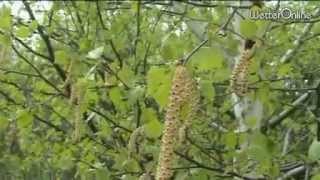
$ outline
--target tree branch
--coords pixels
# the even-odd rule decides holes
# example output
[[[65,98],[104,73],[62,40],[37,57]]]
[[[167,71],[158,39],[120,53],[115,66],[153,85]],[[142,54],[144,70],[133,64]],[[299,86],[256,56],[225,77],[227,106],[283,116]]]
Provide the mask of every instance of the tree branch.
[[[96,6],[99,19],[101,25],[104,30],[108,30],[105,25],[103,21],[103,20],[100,8],[99,1],[96,1]]]
[[[301,34],[294,42],[294,47],[291,49],[287,50],[287,52],[281,57],[280,62],[282,63],[286,63],[290,60],[292,59],[292,58],[297,52],[305,41],[302,41],[306,38],[305,37],[310,31],[314,24],[314,22],[307,24],[304,28]],[[317,8],[316,13],[314,14],[318,15],[320,12],[320,8]]]
[[[32,69],[34,69],[41,79],[45,81],[48,85],[55,89],[55,90],[61,94],[65,94],[63,92],[45,77],[36,66],[35,66],[27,59],[17,50],[13,44],[12,43],[12,47],[15,52],[18,56],[19,57],[24,60],[27,64],[31,66]]]
[[[117,79],[123,84],[126,89],[130,89],[130,87],[119,77],[117,73],[112,70],[112,68],[110,68],[110,67],[107,63],[103,63],[103,64],[105,67],[108,72],[109,70],[109,73],[113,74],[116,78]],[[108,58],[107,57],[103,55],[102,58],[106,61],[108,61]]]
[[[293,176],[303,172],[304,170],[305,172],[306,166],[304,165],[297,167],[289,171],[277,179],[278,180],[284,180],[289,178]]]
[[[267,126],[273,128],[279,124],[287,117],[294,112],[297,108],[297,106],[301,104],[307,100],[310,94],[310,92],[307,92],[303,94],[292,103],[292,107],[288,108],[289,109],[284,110],[279,114],[273,117],[267,121]]]
[[[0,67],[0,71],[3,71],[5,75],[6,74],[10,74],[11,73],[20,75],[32,77],[37,77],[38,78],[41,76],[34,74],[33,74],[22,72],[12,70],[8,70]]]
[[[232,8],[247,9],[251,8],[251,6],[238,6],[226,4],[215,4],[203,3],[199,3],[195,1],[181,1],[184,3],[195,6],[199,7],[210,8],[221,7]]]
[[[123,64],[123,63],[122,59],[115,46],[112,40],[109,40],[109,41],[111,48],[116,56],[117,60],[118,58],[120,68],[122,68]]]
[[[17,41],[24,47],[32,53],[40,57],[45,59],[50,60],[50,58],[49,57],[37,52],[30,47],[20,39],[14,36],[12,37]]]
[[[55,63],[55,57],[53,48],[48,35],[44,33],[44,30],[42,25],[41,27],[40,23],[37,27],[37,29],[41,38],[42,38],[46,45],[48,52],[49,56],[49,60],[58,73],[60,77],[61,77],[63,81],[66,79],[66,76],[63,70],[59,65]],[[23,3],[29,15],[32,20],[37,22],[37,21],[33,13],[29,4],[24,0]]]
[[[101,112],[95,109],[90,107],[89,110],[96,113],[97,114],[102,117],[107,121],[111,123],[114,127],[117,127],[127,132],[133,133],[131,132],[133,131],[129,129],[120,125],[115,122],[110,118]]]
[[[203,41],[189,53],[186,57],[182,59],[182,64],[185,65],[186,65],[191,57],[204,45],[208,42],[208,39],[206,39]]]
[[[265,178],[255,178],[243,176],[235,172],[226,171],[223,169],[219,168],[215,168],[202,164],[188,156],[179,152],[175,151],[175,155],[176,154],[182,158],[198,166],[198,168],[200,168],[215,172],[229,175],[235,177],[242,178],[244,180],[265,180]]]
[[[291,140],[292,128],[291,128],[287,129],[287,130],[285,134],[283,146],[281,155],[284,156],[287,154],[289,146],[291,142]]]

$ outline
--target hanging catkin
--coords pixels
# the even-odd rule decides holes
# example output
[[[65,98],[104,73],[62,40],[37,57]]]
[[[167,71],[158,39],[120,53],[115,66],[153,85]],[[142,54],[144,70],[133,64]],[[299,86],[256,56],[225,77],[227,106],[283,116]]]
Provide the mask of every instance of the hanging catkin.
[[[193,117],[196,111],[198,99],[197,97],[192,97],[192,95],[196,94],[196,87],[185,66],[178,65],[175,71],[172,84],[170,97],[169,102],[166,113],[165,120],[164,130],[161,142],[161,147],[159,155],[159,159],[156,176],[156,180],[169,180],[172,175],[172,164],[174,160],[174,153],[175,147],[178,137],[179,126],[185,128],[191,124],[191,120]],[[182,109],[187,110],[182,113]],[[186,119],[180,119],[184,117]]]
[[[71,94],[70,100],[73,113],[73,122],[74,130],[72,136],[72,138],[73,142],[77,142],[80,140],[81,136],[81,125],[82,113],[82,109],[84,101],[84,97],[86,92],[86,89],[83,83],[84,82],[79,81],[78,82],[72,85]]]
[[[135,129],[130,136],[129,140],[128,145],[127,145],[130,156],[134,155],[132,154],[137,154],[140,152],[138,151],[139,145],[139,138],[144,135],[144,129],[141,125],[141,127]]]
[[[231,80],[230,85],[232,92],[239,96],[245,96],[248,91],[248,81],[249,71],[249,67],[252,61],[251,60],[252,56],[251,49],[244,49],[242,53],[239,61],[238,64],[236,64],[234,68],[231,76]]]
[[[195,82],[189,76],[189,80],[187,80],[186,88],[185,90],[187,94],[185,95],[186,101],[182,106],[182,108],[180,114],[180,118],[182,121],[181,127],[179,129],[179,138],[178,136],[179,143],[177,144],[183,144],[185,140],[186,132],[186,131],[191,125],[193,120],[197,118],[197,114],[199,106],[200,95]]]

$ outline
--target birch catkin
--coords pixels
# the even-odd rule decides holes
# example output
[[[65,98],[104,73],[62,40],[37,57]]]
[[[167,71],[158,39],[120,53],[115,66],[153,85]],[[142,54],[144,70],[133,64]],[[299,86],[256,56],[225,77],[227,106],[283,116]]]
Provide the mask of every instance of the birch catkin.
[[[180,125],[185,126],[190,123],[192,116],[191,114],[193,113],[192,107],[196,107],[195,103],[191,105],[192,97],[191,99],[192,93],[197,90],[193,88],[197,87],[193,83],[193,81],[188,72],[185,66],[178,65],[175,71],[172,84],[170,97],[169,102],[166,113],[165,120],[164,130],[161,142],[161,147],[159,155],[159,159],[156,176],[156,180],[169,180],[173,173],[171,169],[174,159],[174,153],[175,147],[178,137],[177,135],[179,130],[178,129]],[[186,114],[184,122],[181,118],[181,111],[182,107],[189,104],[190,104],[190,108]]]
[[[74,142],[78,142],[80,140],[81,136],[81,128],[82,110],[84,103],[84,98],[86,91],[86,87],[84,83],[80,81],[78,81],[78,82],[72,85],[71,94],[70,100],[73,112],[73,122],[74,130],[72,135],[72,139]]]
[[[244,49],[242,53],[238,64],[236,64],[234,68],[232,73],[231,80],[230,84],[232,92],[233,92],[238,96],[243,96],[247,94],[248,90],[248,85],[249,67],[252,62],[251,59],[252,58],[251,49]]]

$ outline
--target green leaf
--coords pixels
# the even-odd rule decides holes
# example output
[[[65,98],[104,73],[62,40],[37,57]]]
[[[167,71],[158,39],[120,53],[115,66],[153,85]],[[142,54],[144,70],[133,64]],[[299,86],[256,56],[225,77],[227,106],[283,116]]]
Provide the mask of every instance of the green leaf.
[[[22,26],[18,28],[16,32],[17,37],[22,38],[27,38],[31,33],[29,28],[24,26]]]
[[[250,116],[246,118],[245,121],[246,125],[247,125],[251,128],[257,127],[257,122],[258,124],[257,118],[254,116]]]
[[[251,146],[248,151],[248,153],[249,157],[250,157],[255,160],[260,161],[258,162],[263,163],[265,161],[269,160],[270,157],[268,151],[262,146]]]
[[[80,47],[80,51],[83,52],[85,52],[89,50],[91,46],[92,42],[92,41],[86,38],[81,38],[79,43]]]
[[[226,133],[223,137],[223,141],[224,141],[226,146],[230,148],[234,148],[236,146],[237,142],[237,137],[235,133],[233,132],[230,132]]]
[[[124,65],[120,71],[118,73],[119,78],[123,81],[129,86],[133,86],[135,82],[134,83],[135,76],[134,72],[128,67],[130,66]]]
[[[10,36],[5,36],[7,35],[0,34],[0,42],[1,46],[8,47],[10,47],[11,43],[12,43],[11,40]]]
[[[247,38],[251,39],[255,36],[258,29],[257,24],[256,26],[255,21],[251,20],[242,20],[240,23],[240,33]]]
[[[144,126],[146,136],[150,138],[156,138],[160,137],[162,131],[162,127],[160,123],[158,122],[160,121],[155,120],[153,121],[152,121],[148,123]]]
[[[12,24],[11,9],[6,7],[2,7],[0,10],[0,28],[4,30],[10,30]]]
[[[1,131],[6,130],[4,129],[8,127],[7,126],[9,123],[9,121],[4,117],[0,117],[0,132],[3,132]]]
[[[317,175],[312,176],[311,180],[320,180],[320,174],[315,174]]]
[[[183,55],[185,47],[185,42],[181,41],[181,38],[174,34],[170,34],[168,38],[166,39],[165,40],[161,48],[161,54],[163,58],[163,59],[168,60],[175,60],[183,57]]]
[[[197,169],[191,170],[192,174],[191,178],[190,175],[187,175],[187,178],[184,179],[197,180],[208,180],[208,175],[210,174],[207,170],[199,169],[196,170]]]
[[[72,159],[72,154],[71,150],[64,150],[60,155],[60,157],[57,163],[57,166],[63,170],[67,170],[72,168],[74,164],[74,163]]]
[[[264,83],[260,83],[258,86],[257,95],[261,101],[262,102],[265,104],[263,105],[267,105],[271,103],[269,103],[270,101],[270,86],[269,82],[262,82]]]
[[[201,80],[200,83],[200,87],[201,95],[205,97],[207,100],[212,102],[214,100],[215,92],[214,88],[211,82],[207,80]]]
[[[107,138],[111,135],[112,131],[109,125],[109,123],[108,125],[105,121],[101,121],[100,123],[99,121],[99,126],[100,128],[98,133],[97,133],[100,137],[105,138]]]
[[[123,99],[123,97],[121,91],[119,87],[115,87],[115,88],[110,89],[109,95],[112,102],[113,102],[117,109],[122,110],[120,111],[124,111],[126,109],[126,105]]]
[[[155,111],[151,108],[146,108],[144,109],[143,109],[141,117],[141,119],[143,123],[147,123],[154,120],[157,120],[157,116]]]
[[[168,104],[169,100],[170,90],[171,86],[171,82],[169,80],[168,82],[161,84],[156,92],[154,93],[154,97],[161,107],[165,107]]]
[[[30,30],[31,32],[35,31],[38,26],[38,24],[36,20],[33,20],[29,25]]]
[[[152,138],[158,138],[161,134],[162,130],[162,126],[157,117],[156,113],[153,109],[149,108],[145,109],[144,110],[141,118],[143,122],[147,122],[146,123],[144,126],[144,131],[147,137]]]
[[[96,179],[99,180],[110,180],[110,172],[105,168],[101,169],[103,168],[99,169],[97,169],[96,172]]]
[[[19,110],[17,113],[18,127],[20,128],[24,128],[30,125],[31,125],[33,118],[32,114],[28,111],[26,110]]]
[[[148,95],[152,96],[157,102],[161,107],[162,107],[166,106],[168,102],[168,98],[170,93],[171,81],[171,74],[172,74],[168,68],[164,68],[154,67],[150,69],[147,75],[147,91]]]
[[[214,70],[222,67],[223,65],[224,58],[223,55],[219,49],[215,48],[201,48],[190,60],[192,64],[194,64],[200,71],[207,70]]]
[[[257,33],[256,31],[256,35],[260,37],[264,34],[266,30],[269,26],[268,26],[270,22],[271,21],[263,20],[256,20],[255,23],[258,28]]]
[[[284,64],[280,65],[278,73],[279,76],[283,76],[286,75],[291,72],[291,64],[287,63],[288,64]]]
[[[275,144],[266,137],[266,136],[259,132],[253,132],[255,133],[251,134],[250,141],[251,143],[249,148],[248,155],[252,158],[262,163],[268,163],[268,159],[269,161],[271,157],[275,150]]]
[[[100,46],[102,47],[99,47],[89,52],[87,56],[85,57],[92,59],[97,59],[101,57],[104,51],[104,46]]]
[[[113,153],[112,155],[114,158],[115,162],[112,167],[112,168],[117,169],[121,169],[122,171],[124,164],[125,166],[125,163],[127,159],[127,154],[123,149],[119,149],[119,152],[117,153]]]
[[[68,54],[63,50],[57,50],[59,51],[55,51],[55,56],[56,58],[58,63],[62,65],[66,65],[68,62]]]
[[[313,141],[309,148],[308,154],[308,158],[314,161],[316,161],[320,159],[320,142],[315,139],[314,141],[313,139]]]
[[[145,93],[145,88],[141,86],[135,86],[134,88],[130,89],[128,96],[128,101],[130,105],[134,105],[132,104],[136,103],[136,101],[142,98],[143,98],[143,97]]]
[[[228,68],[220,68],[222,69],[218,69],[214,72],[214,76],[213,78],[214,82],[221,82],[225,81],[229,79],[231,74],[231,70]]]
[[[135,1],[131,3],[131,8],[134,13],[137,13],[138,12],[138,8],[139,8],[138,2],[135,2]]]

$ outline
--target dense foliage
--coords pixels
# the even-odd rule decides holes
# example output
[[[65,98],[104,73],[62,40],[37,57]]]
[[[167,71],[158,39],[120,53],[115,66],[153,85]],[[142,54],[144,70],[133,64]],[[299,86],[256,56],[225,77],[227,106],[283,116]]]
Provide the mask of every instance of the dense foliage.
[[[30,179],[35,180],[58,179],[89,179],[106,180],[110,179],[141,180],[153,179],[156,173],[166,110],[168,106],[173,73],[179,60],[189,58],[187,67],[197,84],[200,95],[199,111],[186,131],[184,142],[175,143],[175,158],[172,169],[174,179],[202,180],[211,179],[308,179],[319,180],[320,136],[320,93],[320,61],[319,53],[320,11],[318,2],[273,2],[189,1],[99,1],[95,2],[75,1],[13,2],[0,2],[0,179]],[[237,106],[229,87],[229,82],[235,62],[243,48],[243,41],[253,39],[257,45],[248,70],[248,92],[240,99],[246,106]],[[312,15],[309,20],[289,19],[254,20],[248,17],[248,11],[276,10],[289,7],[294,12],[303,11]],[[241,108],[240,121],[236,108]]]

